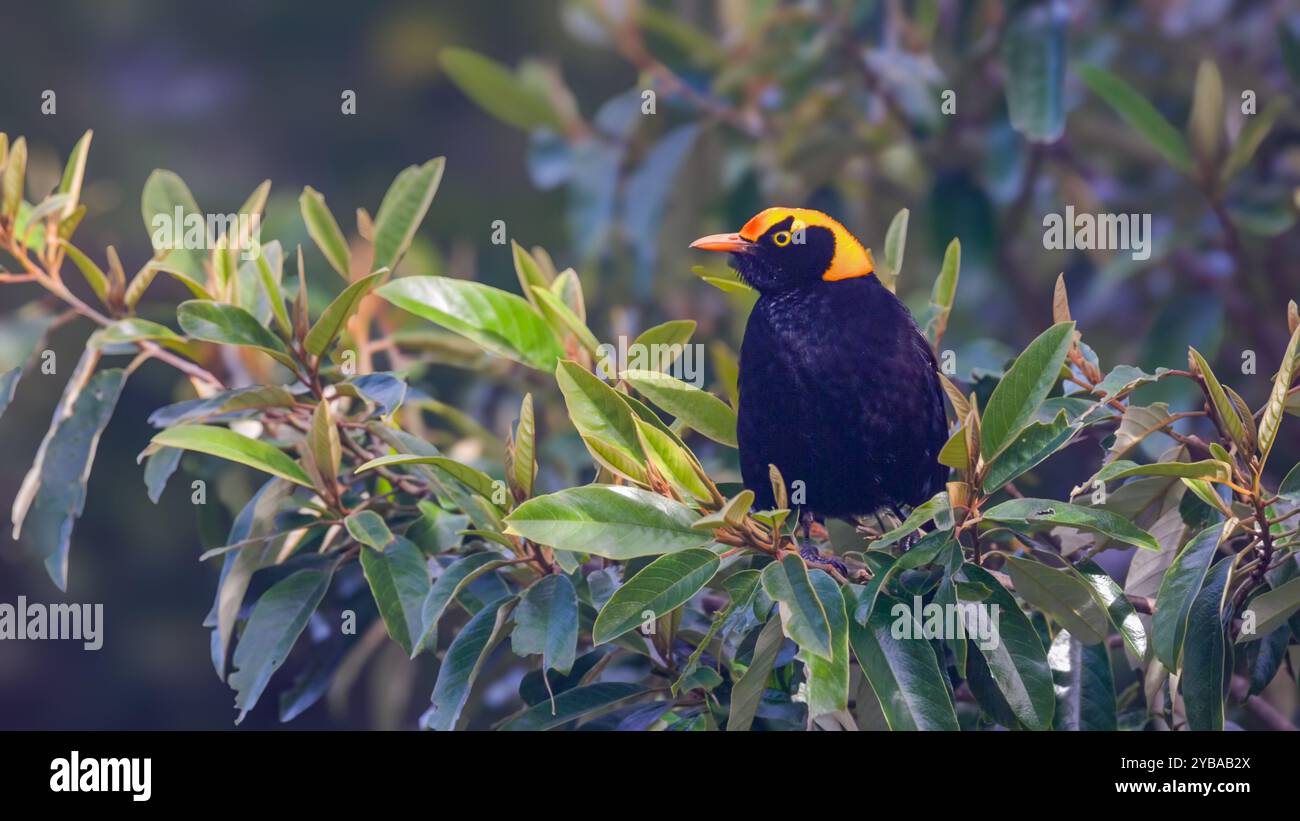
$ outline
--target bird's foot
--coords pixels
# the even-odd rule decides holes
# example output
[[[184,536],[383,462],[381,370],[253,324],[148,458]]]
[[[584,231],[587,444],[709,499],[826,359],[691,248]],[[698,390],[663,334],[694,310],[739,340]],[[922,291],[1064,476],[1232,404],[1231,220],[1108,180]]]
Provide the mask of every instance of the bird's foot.
[[[899,548],[901,552],[908,552],[917,543],[924,534],[918,529],[899,540]]]
[[[820,565],[832,568],[845,578],[849,578],[850,574],[845,564],[838,559],[833,557],[823,556],[819,548],[811,540],[800,540],[799,554],[807,563]]]

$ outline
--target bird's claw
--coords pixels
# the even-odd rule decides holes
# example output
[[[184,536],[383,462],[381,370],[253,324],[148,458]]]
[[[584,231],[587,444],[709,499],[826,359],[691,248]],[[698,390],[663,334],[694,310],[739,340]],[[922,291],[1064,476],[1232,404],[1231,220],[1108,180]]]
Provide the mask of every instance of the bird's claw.
[[[823,556],[819,549],[811,541],[801,541],[799,549],[800,556],[808,563],[826,566],[835,569],[842,577],[850,578],[849,572],[845,564],[836,558]]]

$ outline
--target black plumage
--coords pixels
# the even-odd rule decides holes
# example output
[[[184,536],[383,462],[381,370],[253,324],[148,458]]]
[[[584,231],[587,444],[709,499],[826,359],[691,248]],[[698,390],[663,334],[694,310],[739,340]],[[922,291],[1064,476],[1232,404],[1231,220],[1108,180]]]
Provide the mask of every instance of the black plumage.
[[[757,509],[774,506],[768,464],[776,464],[802,513],[823,517],[849,518],[921,503],[943,488],[948,472],[936,459],[947,437],[944,401],[934,355],[905,305],[873,275],[870,254],[835,221],[819,213],[797,209],[768,209],[738,234],[700,239],[695,246],[729,251],[738,274],[761,293],[746,326],[740,359],[738,432],[743,484],[755,493]]]

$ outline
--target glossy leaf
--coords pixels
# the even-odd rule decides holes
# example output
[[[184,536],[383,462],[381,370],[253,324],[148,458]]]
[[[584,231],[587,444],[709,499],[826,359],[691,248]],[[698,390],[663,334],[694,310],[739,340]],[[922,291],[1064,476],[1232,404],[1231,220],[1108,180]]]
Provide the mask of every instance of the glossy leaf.
[[[1215,525],[1203,530],[1191,539],[1174,560],[1164,575],[1156,599],[1156,610],[1152,622],[1152,643],[1156,656],[1170,670],[1178,669],[1188,625],[1188,616],[1195,598],[1200,591],[1226,527]]]
[[[1090,587],[1071,571],[1052,568],[1034,560],[1017,557],[1006,557],[1006,568],[1019,595],[1032,605],[1047,613],[1078,641],[1090,645],[1104,642],[1108,633],[1108,618],[1094,598]]]
[[[1180,678],[1188,729],[1195,731],[1224,729],[1226,697],[1231,676],[1232,645],[1228,643],[1226,634],[1228,614],[1225,610],[1229,581],[1234,560],[1230,557],[1221,560],[1208,571],[1204,584],[1192,603],[1188,614],[1187,633],[1196,639],[1185,643],[1182,655],[1183,670]]]
[[[350,266],[350,251],[347,241],[321,193],[310,186],[306,186],[299,198],[300,211],[309,234],[328,262],[345,280],[351,279]]]
[[[422,606],[430,589],[429,573],[422,553],[413,543],[401,536],[394,536],[381,551],[368,547],[361,549],[360,561],[365,577],[390,637],[400,645],[409,656],[413,651],[413,642],[422,632]]]
[[[733,447],[737,447],[735,411],[715,396],[694,386],[663,373],[652,371],[625,371],[622,376],[650,401],[657,406],[676,417],[678,421],[714,441]]]
[[[438,156],[419,166],[412,165],[400,172],[388,189],[375,216],[373,227],[374,245],[374,256],[371,268],[376,271],[383,269],[393,270],[407,250],[426,214],[440,183],[446,160]]]
[[[466,337],[486,350],[541,370],[552,371],[562,352],[549,326],[527,301],[513,294],[476,282],[428,276],[399,278],[379,288],[376,293],[396,306]]]
[[[552,729],[576,720],[592,717],[621,706],[648,692],[637,683],[609,681],[578,686],[556,695],[553,706],[549,701],[539,702],[503,724],[500,729],[506,731],[542,731]]]
[[[959,730],[952,700],[934,652],[928,641],[921,639],[895,638],[893,631],[897,607],[911,609],[908,605],[885,594],[871,613],[866,625],[859,624],[856,619],[849,621],[849,635],[854,653],[879,703],[891,730]],[[856,610],[859,600],[849,587],[844,587],[845,603]]]
[[[1051,674],[1040,638],[1011,595],[987,571],[970,564],[964,564],[957,575],[958,581],[979,584],[991,592],[983,601],[969,601],[959,590],[970,650],[980,656],[1012,714],[1028,729],[1045,730],[1051,728],[1055,704],[1055,696]],[[996,604],[999,609],[995,641],[981,642],[977,637],[979,631],[973,629],[971,606],[990,607]]]
[[[328,589],[332,575],[332,566],[301,569],[278,582],[264,593],[253,609],[235,650],[229,684],[236,692],[237,724],[255,706],[273,674],[282,664]]]
[[[1115,513],[1104,509],[1080,506],[1047,499],[1021,498],[1008,500],[984,512],[985,520],[1028,529],[1044,526],[1063,526],[1098,533],[1108,538],[1148,550],[1159,550],[1159,545],[1150,534]]]
[[[565,675],[569,675],[575,660],[579,626],[578,599],[572,583],[568,577],[560,574],[551,574],[540,579],[524,592],[514,613],[516,625],[511,637],[513,653],[521,657],[533,654],[541,654],[543,671],[553,669]]]
[[[648,565],[618,588],[599,613],[592,628],[592,643],[599,645],[613,640],[634,629],[649,619],[657,620],[689,601],[716,573],[720,564],[718,557],[712,551],[703,549],[687,549],[659,557]]]
[[[1114,680],[1109,654],[1105,644],[1085,644],[1072,637],[1068,631],[1062,630],[1057,635],[1048,653],[1048,660],[1052,673],[1056,695],[1056,708],[1053,720],[1054,729],[1064,731],[1113,731],[1117,729],[1117,705]]]
[[[84,506],[87,482],[100,438],[112,415],[126,377],[123,369],[107,369],[92,373],[99,356],[87,351],[66,385],[50,426],[37,451],[36,456],[17,493],[12,507],[13,537],[22,539],[44,563],[50,578],[60,590],[67,590],[68,553],[74,521],[80,516]]]
[[[764,591],[781,605],[781,618],[786,633],[803,649],[815,656],[830,660],[834,649],[832,629],[825,607],[809,579],[809,573],[801,557],[786,554],[779,562],[772,562],[762,570],[762,583]]]
[[[152,440],[153,444],[204,453],[243,464],[311,489],[314,484],[297,462],[272,445],[243,435],[223,427],[203,425],[181,425],[159,432]]]
[[[316,356],[321,356],[330,348],[367,294],[387,275],[387,271],[377,271],[350,284],[332,301],[306,335],[304,344],[308,352]]]
[[[1073,338],[1074,322],[1062,322],[1045,331],[1028,346],[998,383],[987,403],[981,417],[981,454],[986,462],[992,462],[1033,419],[1038,409],[1056,381]]]
[[[421,719],[421,725],[428,729],[448,731],[456,729],[462,711],[469,697],[470,690],[484,662],[503,634],[503,628],[515,604],[515,598],[506,597],[486,605],[475,614],[456,636],[447,650],[439,668],[432,697],[433,705]]]

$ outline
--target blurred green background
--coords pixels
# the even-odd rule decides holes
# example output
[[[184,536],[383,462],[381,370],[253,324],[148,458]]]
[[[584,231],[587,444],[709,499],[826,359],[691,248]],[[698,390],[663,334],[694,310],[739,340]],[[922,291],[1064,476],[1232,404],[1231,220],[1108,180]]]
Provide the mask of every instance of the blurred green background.
[[[961,380],[994,371],[1051,321],[1052,284],[1064,271],[1075,319],[1103,365],[1183,367],[1189,343],[1215,358],[1216,369],[1254,405],[1266,394],[1286,340],[1285,301],[1300,295],[1300,232],[1295,227],[1300,168],[1300,50],[1294,5],[1286,2],[830,2],[547,2],[227,4],[179,8],[148,2],[9,4],[0,34],[0,130],[29,139],[32,188],[53,186],[68,150],[87,127],[95,130],[83,199],[91,209],[78,235],[81,248],[117,247],[130,271],[151,253],[138,202],[149,171],[166,167],[183,176],[204,210],[230,212],[265,178],[274,180],[262,239],[304,244],[317,282],[337,289],[299,221],[297,195],[308,184],[323,192],[349,234],[354,207],[374,209],[397,170],[445,154],[447,172],[406,268],[476,278],[515,290],[508,247],[491,243],[494,220],[525,246],[540,245],[583,277],[593,328],[605,339],[675,317],[699,320],[696,341],[739,340],[744,307],[695,277],[686,243],[699,234],[733,229],[768,204],[811,206],[832,212],[880,255],[885,228],[899,208],[911,209],[911,229],[898,291],[920,315],[948,240],[962,239],[962,281],[944,347],[954,351]],[[229,728],[232,692],[213,675],[204,620],[218,567],[198,562],[203,527],[220,534],[257,485],[250,472],[217,473],[199,521],[185,485],[208,465],[188,458],[157,506],[150,505],[134,458],[152,435],[145,416],[179,396],[174,373],[154,363],[132,378],[100,447],[73,547],[68,601],[105,603],[104,649],[88,654],[75,642],[0,642],[0,728]],[[1102,65],[1135,87],[1180,131],[1192,110],[1197,67],[1205,59],[1219,65],[1226,103],[1220,155],[1246,127],[1240,94],[1254,91],[1260,113],[1275,105],[1276,122],[1248,164],[1221,187],[1180,172],[1079,80],[1078,64]],[[344,690],[307,711],[291,727],[410,727],[427,702],[433,665],[409,663],[387,642]],[[87,329],[73,322],[52,334],[60,376],[28,372],[0,427],[0,497],[9,505],[35,451]],[[439,56],[447,46],[470,48],[515,70],[560,113],[553,131],[518,129],[493,118],[449,80]],[[1128,252],[1045,250],[1041,219],[1070,205],[1078,211],[1151,214],[1155,237],[1151,259],[1136,262]],[[0,539],[0,602],[61,600],[41,567],[7,537]],[[464,372],[438,368],[424,387],[502,435],[510,415]],[[1020,81],[1060,134],[1013,127],[1006,96]],[[1059,458],[1059,476],[1038,495],[1062,494],[1090,475],[1099,451]],[[0,316],[40,294],[8,285],[0,290]],[[263,704],[242,726],[278,726],[274,708]],[[1280,467],[1300,458],[1294,433],[1278,445]],[[1158,384],[1143,400],[1189,401]],[[357,114],[342,115],[340,94],[356,91]],[[657,91],[655,114],[641,112],[644,89]],[[1247,349],[1258,354],[1255,374],[1239,373]],[[57,114],[40,112],[46,89],[56,92]],[[271,688],[284,689],[295,671],[292,659]]]

